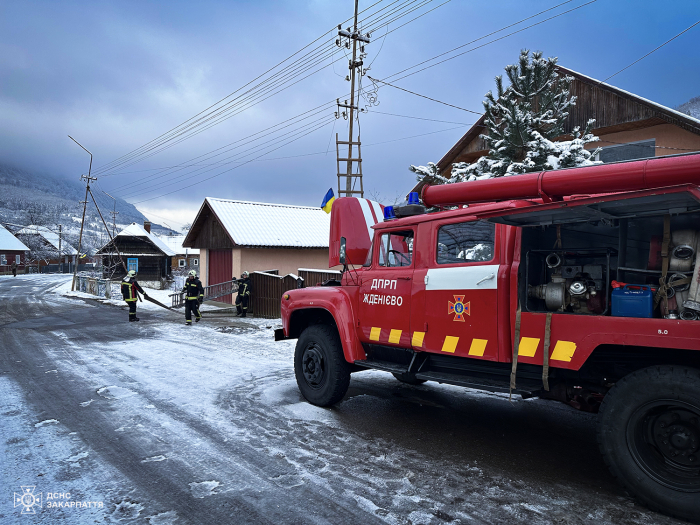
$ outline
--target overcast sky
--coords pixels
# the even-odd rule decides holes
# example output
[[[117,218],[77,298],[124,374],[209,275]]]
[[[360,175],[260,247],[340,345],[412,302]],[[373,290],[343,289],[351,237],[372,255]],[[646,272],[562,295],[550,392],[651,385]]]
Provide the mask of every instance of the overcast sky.
[[[340,49],[304,74],[304,63],[287,62],[286,90],[251,107],[234,100],[238,114],[192,137],[109,170],[103,167],[206,109],[311,42],[352,16],[353,0],[143,1],[88,2],[0,0],[0,162],[74,178],[87,171],[89,156],[67,138],[69,133],[94,153],[93,171],[98,175],[98,188],[125,198],[158,223],[165,217],[173,227],[191,221],[205,196],[256,201],[318,206],[330,186],[337,192],[335,133],[347,141],[347,120],[334,120],[331,106],[272,135],[255,134],[349,93],[347,61]],[[515,62],[522,47],[558,57],[561,65],[602,80],[623,68],[700,19],[700,2],[694,0],[665,2],[630,0],[572,0],[546,13],[465,47],[459,53],[580,5],[584,7],[395,82],[401,87],[469,110],[480,111],[483,97],[505,65]],[[488,1],[444,0],[382,0],[359,0],[365,29],[389,20],[376,20],[396,8],[416,10],[371,33],[365,65],[372,63],[368,75],[381,79],[561,3],[555,0],[494,0]],[[380,88],[376,104],[360,117],[365,192],[389,202],[406,192],[416,180],[407,166],[439,160],[479,116],[388,87]],[[610,80],[611,84],[672,108],[700,94],[700,25]],[[337,33],[333,31],[294,58],[303,60],[305,54]],[[363,88],[372,87],[368,77],[363,78]],[[291,86],[323,65],[328,66]],[[202,156],[219,148],[217,157]]]

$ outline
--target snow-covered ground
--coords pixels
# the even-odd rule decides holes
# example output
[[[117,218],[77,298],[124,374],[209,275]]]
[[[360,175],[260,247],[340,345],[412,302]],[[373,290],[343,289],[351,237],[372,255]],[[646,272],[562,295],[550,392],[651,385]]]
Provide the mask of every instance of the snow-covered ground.
[[[179,316],[144,301],[142,323],[127,323],[123,303],[70,292],[70,280],[52,276],[30,276],[20,279],[0,278],[0,299],[13,308],[0,314],[0,329],[5,347],[0,378],[0,440],[5,504],[0,506],[0,523],[136,523],[153,524],[210,523],[354,523],[424,524],[455,523],[671,524],[677,522],[638,507],[613,483],[596,452],[593,417],[552,402],[517,399],[444,385],[407,386],[385,373],[370,371],[354,375],[348,396],[334,408],[324,409],[305,403],[296,386],[293,369],[294,341],[273,342],[278,320],[216,318],[186,328]],[[24,485],[44,494],[44,506],[33,516],[22,516],[10,499]],[[46,507],[46,494],[70,493],[72,501],[103,503],[101,507],[62,508]]]

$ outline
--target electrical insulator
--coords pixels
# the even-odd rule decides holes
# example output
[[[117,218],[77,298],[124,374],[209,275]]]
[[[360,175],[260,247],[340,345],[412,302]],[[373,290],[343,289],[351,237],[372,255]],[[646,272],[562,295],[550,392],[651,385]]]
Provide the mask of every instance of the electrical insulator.
[[[346,81],[350,81],[350,76],[348,75],[346,75],[345,79]]]
[[[350,43],[348,40],[345,44],[345,47],[348,49],[350,49]]]
[[[364,46],[360,46],[360,50],[363,54],[364,52]]]
[[[340,39],[336,39],[336,41],[335,42],[338,47],[340,47],[341,43]]]

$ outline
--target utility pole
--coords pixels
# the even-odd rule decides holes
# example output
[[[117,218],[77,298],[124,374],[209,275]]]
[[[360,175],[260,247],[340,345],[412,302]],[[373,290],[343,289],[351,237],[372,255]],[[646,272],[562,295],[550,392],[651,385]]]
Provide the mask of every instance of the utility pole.
[[[63,269],[62,250],[62,225],[58,224],[58,229],[59,244],[58,249],[59,261],[60,269],[60,273],[63,273]]]
[[[356,142],[353,138],[353,132],[355,113],[358,108],[355,104],[355,93],[356,73],[359,68],[361,76],[367,72],[362,70],[364,54],[364,46],[360,44],[360,57],[358,61],[358,42],[370,43],[370,34],[360,35],[357,28],[358,8],[358,0],[355,0],[353,27],[345,30],[339,24],[338,29],[339,38],[335,41],[338,47],[350,48],[350,41],[352,41],[352,58],[349,63],[350,76],[345,78],[351,82],[350,98],[349,105],[347,99],[343,105],[337,99],[338,112],[336,112],[336,119],[341,115],[345,118],[349,117],[349,133],[347,141],[340,141],[336,133],[336,143],[338,178],[338,197],[349,197],[359,193],[360,198],[364,196],[362,174],[361,144],[359,134]],[[340,145],[348,145],[348,153],[346,158],[340,158]],[[357,157],[353,158],[353,145],[357,145]],[[353,162],[358,164],[357,174],[353,174]],[[355,182],[359,179],[360,190],[354,190]],[[341,163],[345,163],[345,172],[341,172]],[[344,189],[341,179],[345,178]],[[341,107],[349,111],[341,112]]]
[[[112,212],[110,212],[113,218],[113,232],[112,237],[116,236],[116,215],[120,214],[116,210],[116,199],[108,193],[104,191],[103,192],[104,194],[113,199],[113,204],[114,208]]]
[[[69,135],[69,138],[77,144],[90,155],[90,159],[89,172],[87,176],[81,174],[81,180],[86,180],[86,189],[85,200],[80,202],[83,204],[83,208],[80,233],[79,238],[78,254],[77,255],[74,267],[73,277],[71,290],[75,291],[75,283],[77,275],[77,270],[81,253],[82,245],[82,240],[88,193],[90,190],[90,182],[98,179],[91,177],[91,168],[93,157],[92,153],[84,147],[82,145]]]

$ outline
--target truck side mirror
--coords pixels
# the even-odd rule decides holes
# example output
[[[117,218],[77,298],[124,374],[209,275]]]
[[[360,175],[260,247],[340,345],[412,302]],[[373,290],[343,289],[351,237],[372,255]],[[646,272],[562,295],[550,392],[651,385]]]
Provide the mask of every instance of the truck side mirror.
[[[339,263],[345,265],[346,263],[346,239],[345,237],[341,237],[340,241],[339,254]]]

